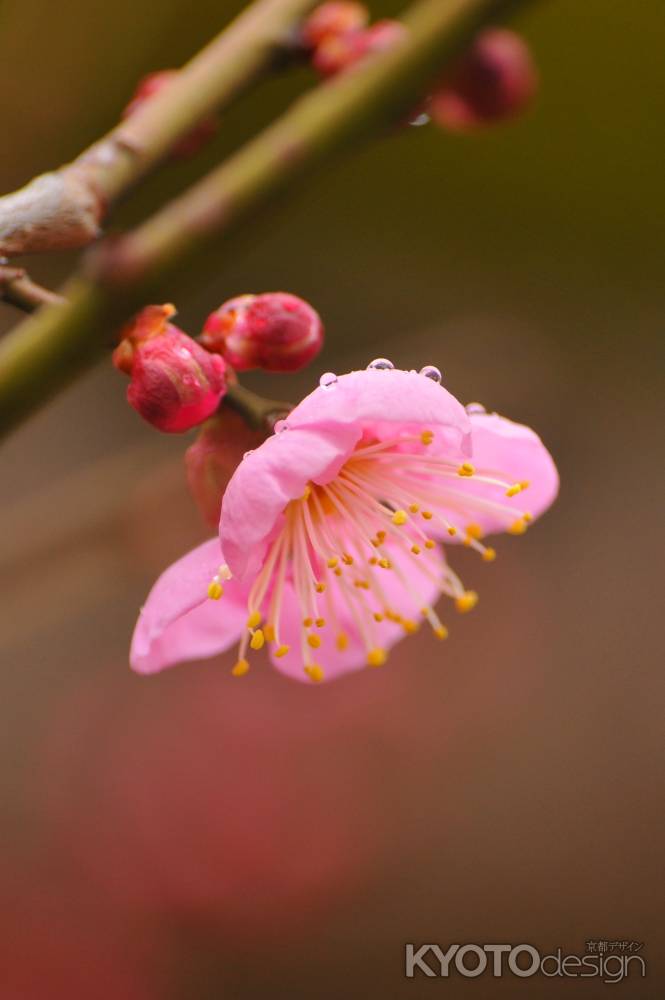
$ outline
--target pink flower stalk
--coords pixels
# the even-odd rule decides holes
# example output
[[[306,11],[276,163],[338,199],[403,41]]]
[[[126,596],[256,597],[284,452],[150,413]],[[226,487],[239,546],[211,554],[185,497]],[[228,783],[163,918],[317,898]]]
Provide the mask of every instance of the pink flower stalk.
[[[448,77],[431,96],[429,110],[432,120],[444,127],[454,131],[467,131],[514,117],[523,111],[534,97],[538,83],[538,76],[529,47],[519,35],[507,29],[492,28],[482,32]]]
[[[364,28],[369,19],[369,11],[365,5],[354,0],[330,0],[317,7],[307,19],[302,29],[302,38],[305,45],[310,48],[316,48],[327,38],[341,35]]]
[[[369,55],[385,51],[401,41],[406,36],[407,28],[401,22],[391,19],[383,19],[364,29],[329,35],[324,37],[313,53],[312,64],[315,70],[324,77],[330,77],[347,70],[358,63]]]
[[[292,294],[281,292],[271,292],[258,295],[242,295],[227,301],[206,319],[200,343],[208,350],[219,354],[239,372],[259,368],[274,372],[292,372],[303,368],[318,354],[323,345],[324,329],[319,314],[304,300]]]
[[[131,664],[140,673],[152,673],[183,660],[212,656],[240,641],[234,676],[248,672],[250,652],[267,646],[273,663],[291,678],[319,682],[365,666],[381,667],[391,646],[426,620],[437,638],[445,639],[448,632],[433,605],[446,595],[460,613],[471,610],[478,600],[448,565],[439,541],[463,542],[490,563],[496,554],[481,538],[499,532],[519,534],[554,501],[559,477],[551,457],[534,431],[494,414],[466,410],[441,384],[438,370],[430,366],[417,373],[397,370],[380,358],[366,369],[338,377],[329,373],[262,445],[244,457],[224,493],[219,538],[206,542],[169,568],[156,582],[141,613],[132,641]],[[521,503],[527,487],[529,503]]]
[[[114,366],[130,375],[131,381],[127,391],[127,398],[130,404],[145,420],[164,432],[179,433],[199,425],[214,413],[226,391],[226,364],[221,357],[209,353],[181,330],[167,321],[176,312],[172,305],[146,307],[123,332],[123,338],[113,354]]]
[[[122,113],[122,118],[126,119],[132,115],[150,98],[167,87],[180,74],[178,69],[166,69],[148,74],[140,80],[132,98]],[[215,134],[219,126],[218,119],[212,115],[203,120],[177,142],[171,150],[171,156],[175,159],[186,159],[194,155],[202,149]]]

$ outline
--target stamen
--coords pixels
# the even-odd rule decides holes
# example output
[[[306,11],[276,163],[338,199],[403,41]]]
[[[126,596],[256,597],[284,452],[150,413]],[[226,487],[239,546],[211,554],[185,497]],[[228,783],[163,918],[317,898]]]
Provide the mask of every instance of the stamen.
[[[248,672],[250,668],[249,662],[243,658],[237,661],[233,668],[231,672],[233,676],[238,677],[244,676]]]

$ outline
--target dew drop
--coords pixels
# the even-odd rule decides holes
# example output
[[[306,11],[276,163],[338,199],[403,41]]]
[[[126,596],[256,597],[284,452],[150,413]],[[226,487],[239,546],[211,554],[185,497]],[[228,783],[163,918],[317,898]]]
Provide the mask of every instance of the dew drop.
[[[319,386],[325,390],[329,390],[333,388],[337,382],[338,378],[336,374],[332,372],[327,372],[322,374],[319,380]]]
[[[440,370],[434,366],[430,365],[427,365],[420,369],[419,374],[429,379],[438,384],[440,384],[442,380],[442,374]]]
[[[286,420],[281,419],[275,422],[274,427],[274,431],[276,434],[280,434],[288,430],[288,426]]]
[[[481,403],[475,402],[471,402],[465,406],[467,414],[486,414],[486,409]]]
[[[393,370],[394,366],[392,362],[385,358],[377,358],[368,364],[367,369],[376,370]]]

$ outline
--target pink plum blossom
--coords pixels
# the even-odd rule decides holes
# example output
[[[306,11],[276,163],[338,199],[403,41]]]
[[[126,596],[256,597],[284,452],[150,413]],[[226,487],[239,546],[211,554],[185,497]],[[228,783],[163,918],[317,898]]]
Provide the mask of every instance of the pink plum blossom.
[[[482,540],[487,533],[520,533],[552,504],[558,489],[558,475],[551,456],[533,430],[475,406],[466,408],[440,384],[440,373],[430,365],[419,373],[394,369],[390,362],[380,358],[366,369],[338,377],[329,373],[261,446],[246,454],[224,491],[219,534],[170,567],[154,585],[137,623],[131,650],[131,666],[140,673],[152,673],[181,661],[215,655],[240,642],[234,676],[247,674],[251,654],[266,646],[275,666],[292,678],[319,683],[365,666],[383,666],[389,647],[427,621],[437,639],[446,639],[448,630],[434,606],[443,595],[460,612],[472,610],[479,596],[465,587],[446,560],[441,542],[461,542],[492,563],[497,553]]]

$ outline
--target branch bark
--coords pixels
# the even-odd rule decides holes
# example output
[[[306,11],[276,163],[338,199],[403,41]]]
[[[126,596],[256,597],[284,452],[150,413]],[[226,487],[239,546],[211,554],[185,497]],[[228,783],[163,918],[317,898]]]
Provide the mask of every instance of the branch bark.
[[[0,257],[86,246],[97,238],[110,206],[154,168],[192,127],[215,111],[226,106],[270,68],[279,54],[293,48],[297,23],[317,0],[257,0],[182,69],[174,82],[145,102],[128,118],[71,163],[36,178],[20,190],[0,198]]]
[[[43,311],[27,320],[0,343],[0,434],[6,433],[92,362],[112,343],[112,330],[148,301],[172,293],[172,278],[205,257],[206,250],[221,235],[225,236],[301,175],[353,141],[394,121],[415,105],[432,77],[466,45],[480,26],[515,4],[509,0],[420,0],[410,10],[405,20],[410,30],[400,46],[366,61],[353,71],[301,98],[286,114],[216,170],[129,235],[105,243],[87,257],[82,273],[67,286],[68,305]]]

